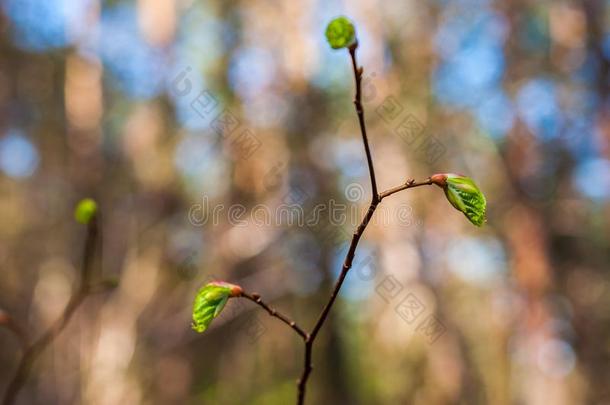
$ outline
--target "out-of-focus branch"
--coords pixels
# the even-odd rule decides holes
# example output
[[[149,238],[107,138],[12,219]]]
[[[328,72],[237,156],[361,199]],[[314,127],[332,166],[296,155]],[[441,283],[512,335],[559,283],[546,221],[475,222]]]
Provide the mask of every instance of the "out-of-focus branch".
[[[49,344],[51,344],[66,326],[76,310],[88,295],[98,292],[106,291],[115,285],[107,281],[91,285],[91,269],[98,237],[98,222],[95,216],[87,223],[87,234],[85,243],[78,287],[76,288],[64,310],[58,319],[36,340],[30,345],[25,345],[23,354],[13,377],[9,384],[3,400],[3,405],[8,405],[13,404],[19,392],[27,380],[34,362]],[[10,323],[4,323],[8,326]]]

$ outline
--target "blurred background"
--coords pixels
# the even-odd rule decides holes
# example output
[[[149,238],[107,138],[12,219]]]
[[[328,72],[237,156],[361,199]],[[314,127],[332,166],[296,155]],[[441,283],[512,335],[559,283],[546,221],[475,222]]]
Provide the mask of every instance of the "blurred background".
[[[371,200],[368,173],[353,103],[353,77],[347,51],[332,51],[324,39],[325,25],[336,15],[347,15],[355,22],[360,44],[357,57],[364,67],[363,100],[380,190],[439,172],[460,172],[474,178],[488,198],[488,224],[479,230],[451,208],[439,188],[425,187],[399,193],[384,201],[363,238],[344,289],[316,343],[308,404],[610,404],[610,102],[610,1],[360,1],[36,0],[1,0],[0,17],[0,306],[36,338],[61,314],[77,281],[86,230],[73,220],[72,208],[82,197],[93,196],[100,204],[102,236],[96,257],[94,278],[117,277],[120,283],[114,291],[88,297],[63,332],[38,360],[17,402],[27,404],[291,404],[296,399],[295,381],[302,371],[303,343],[291,330],[248,301],[233,300],[204,335],[190,329],[191,302],[199,286],[212,279],[225,279],[256,293],[308,329],[312,327],[337,276],[352,232]],[[18,338],[0,328],[0,390],[4,391],[21,355]],[[286,205],[299,207],[307,223],[277,210]],[[330,215],[329,203],[346,208],[339,219]]]

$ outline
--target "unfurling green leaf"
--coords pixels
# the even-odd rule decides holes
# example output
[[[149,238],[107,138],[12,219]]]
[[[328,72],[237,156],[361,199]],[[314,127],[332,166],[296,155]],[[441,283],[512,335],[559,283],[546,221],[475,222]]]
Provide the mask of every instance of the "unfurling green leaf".
[[[75,219],[79,222],[83,224],[88,224],[93,218],[97,212],[97,204],[93,199],[89,198],[85,198],[78,203],[75,209],[74,214]]]
[[[437,174],[431,177],[432,182],[443,189],[447,198],[454,208],[460,211],[476,226],[482,226],[485,221],[486,207],[486,200],[483,194],[472,179],[458,174],[449,173],[445,174]]]
[[[325,34],[328,42],[333,49],[338,49],[351,46],[356,42],[356,38],[355,27],[349,19],[343,16],[341,16],[332,20],[327,26]]]
[[[211,282],[200,288],[196,296],[193,304],[192,321],[192,328],[196,331],[200,333],[204,332],[208,327],[214,318],[218,316],[224,307],[229,298],[240,296],[243,291],[240,286],[220,281]]]

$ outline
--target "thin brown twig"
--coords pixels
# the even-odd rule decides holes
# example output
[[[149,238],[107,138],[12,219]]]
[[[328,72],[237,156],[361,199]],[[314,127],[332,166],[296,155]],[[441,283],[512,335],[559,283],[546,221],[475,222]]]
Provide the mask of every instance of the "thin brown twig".
[[[314,341],[327,318],[353,262],[358,244],[378,205],[385,198],[400,191],[420,186],[433,184],[429,178],[421,183],[412,179],[399,186],[387,190],[381,193],[377,193],[377,186],[373,164],[373,160],[368,141],[361,98],[361,83],[363,68],[357,66],[356,51],[358,44],[357,42],[349,48],[355,80],[356,93],[354,103],[358,117],[369,170],[372,192],[372,199],[367,213],[354,233],[339,276],[335,284],[330,297],[308,337],[305,341],[304,367],[301,377],[297,382],[298,390],[297,404],[304,405],[307,381],[313,369],[312,358]]]
[[[309,338],[309,334],[296,324],[296,322],[279,312],[275,309],[271,307],[262,300],[259,294],[255,293],[249,294],[243,291],[241,294],[242,297],[246,298],[260,306],[268,312],[270,316],[276,317],[289,326],[305,341]]]
[[[298,382],[298,405],[304,404],[306,385],[310,374],[313,369],[312,360],[313,344],[318,333],[325,321],[336,299],[353,261],[358,243],[376,208],[379,202],[377,200],[372,202],[364,218],[353,235],[352,240],[339,277],[336,282],[328,302],[325,306],[320,315],[309,337],[305,343],[305,354],[304,367],[302,375]]]
[[[28,377],[34,362],[47,346],[52,343],[57,336],[61,333],[68,323],[73,314],[87,296],[92,293],[107,289],[108,285],[103,290],[90,285],[91,273],[91,265],[93,260],[98,233],[97,219],[94,217],[87,226],[87,235],[84,248],[83,259],[81,269],[81,276],[79,284],[59,318],[53,323],[51,327],[34,342],[30,345],[26,347],[13,377],[9,384],[3,400],[3,405],[8,405],[13,404],[19,392],[25,383]],[[102,282],[99,286],[105,286]]]
[[[378,201],[377,185],[375,175],[373,160],[368,140],[364,117],[364,112],[361,99],[361,84],[363,71],[363,67],[358,67],[356,55],[356,50],[358,46],[357,40],[349,49],[354,74],[356,93],[355,91],[354,103],[359,122],[361,133],[366,155],[372,191],[372,203]]]
[[[323,309],[308,338],[305,342],[304,368],[301,376],[297,383],[298,387],[298,405],[304,404],[307,382],[313,368],[312,361],[313,344],[331,309],[336,299],[348,272],[352,265],[358,243],[376,208],[380,201],[380,197],[377,192],[377,187],[372,156],[369,145],[364,118],[364,113],[361,100],[361,83],[363,68],[357,65],[356,51],[358,44],[357,42],[349,47],[349,51],[352,63],[356,89],[354,103],[360,126],[363,143],[364,145],[372,191],[372,199],[367,213],[353,235],[352,240],[339,277],[336,282],[328,302]]]
[[[379,194],[379,199],[380,201],[389,196],[395,193],[411,188],[427,185],[433,185],[432,181],[429,177],[428,179],[422,182],[417,182],[413,179],[408,180],[408,181],[401,185],[387,190]]]

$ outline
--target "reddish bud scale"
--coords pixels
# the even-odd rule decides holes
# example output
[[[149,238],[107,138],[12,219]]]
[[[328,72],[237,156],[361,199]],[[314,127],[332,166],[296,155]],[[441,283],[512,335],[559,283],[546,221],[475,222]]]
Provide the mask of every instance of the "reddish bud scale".
[[[240,286],[226,282],[222,281],[213,281],[208,284],[220,287],[230,288],[230,297],[236,297],[240,296],[243,292],[243,290]]]
[[[440,173],[432,176],[431,175],[430,179],[434,185],[435,184],[441,188],[445,188],[447,185],[447,179],[449,178],[462,177],[466,177],[465,175],[457,173]]]
[[[447,174],[436,174],[432,176],[431,175],[430,179],[432,183],[442,188],[444,188],[446,186]]]
[[[231,288],[231,292],[230,296],[232,297],[236,297],[241,296],[242,292],[243,294],[243,290],[240,286],[234,285]]]

